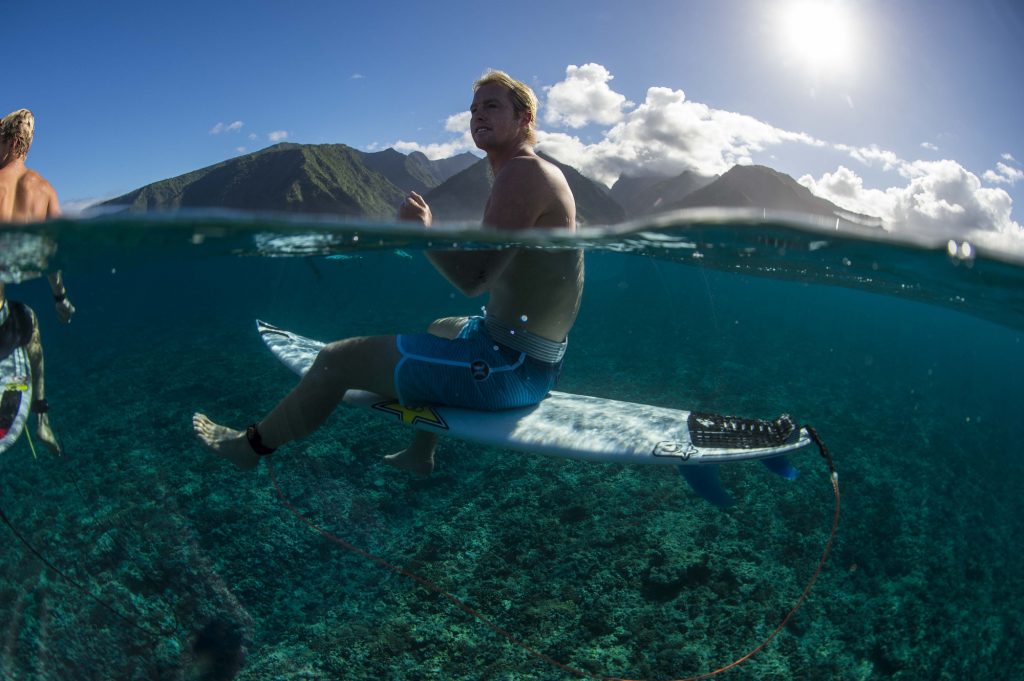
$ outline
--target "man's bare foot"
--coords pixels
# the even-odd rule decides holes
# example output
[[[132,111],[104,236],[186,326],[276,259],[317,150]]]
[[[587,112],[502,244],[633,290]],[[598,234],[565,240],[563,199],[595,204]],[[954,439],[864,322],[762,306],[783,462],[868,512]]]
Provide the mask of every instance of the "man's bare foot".
[[[61,455],[61,449],[51,428],[48,421],[48,414],[39,414],[37,433],[37,437],[51,452],[57,455]]]
[[[437,440],[436,435],[421,431],[417,431],[413,441],[408,448],[393,454],[384,457],[384,462],[399,469],[407,471],[420,476],[429,476],[434,468],[434,452]]]
[[[205,447],[215,454],[232,462],[239,468],[245,470],[250,470],[256,468],[260,457],[253,450],[249,444],[245,432],[232,429],[216,424],[203,414],[195,413],[193,417],[193,428],[196,436]]]
[[[419,476],[428,476],[432,473],[434,466],[433,452],[431,451],[425,458],[421,452],[415,452],[413,447],[411,447],[393,454],[384,457],[384,462],[396,468],[407,471]]]

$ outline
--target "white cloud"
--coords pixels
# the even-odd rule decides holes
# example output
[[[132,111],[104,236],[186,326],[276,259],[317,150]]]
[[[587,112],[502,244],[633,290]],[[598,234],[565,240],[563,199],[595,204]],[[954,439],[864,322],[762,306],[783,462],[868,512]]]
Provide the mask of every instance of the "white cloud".
[[[251,133],[247,136],[249,140],[254,141],[258,140],[258,135],[255,133]]]
[[[991,183],[1013,185],[1018,181],[1024,179],[1024,172],[1017,168],[1013,168],[1002,162],[997,162],[995,170],[986,170],[982,178]]]
[[[1003,160],[1009,161],[1012,162],[1016,162],[1016,159],[1009,153],[1003,153],[1001,156]]]
[[[114,196],[108,196],[104,197],[96,197],[64,200],[60,202],[61,211],[65,217],[78,217],[94,206],[113,197]]]
[[[880,216],[889,229],[917,231],[950,238],[985,231],[996,231],[1021,238],[1021,226],[1011,218],[1012,200],[1005,190],[982,187],[980,179],[953,160],[927,161],[904,162],[898,172],[909,180],[905,186],[895,186],[882,190],[865,188],[862,179],[854,171],[840,165],[834,173],[825,173],[819,180],[805,174],[799,181],[817,195],[827,199],[848,210]]]
[[[268,133],[268,140],[272,142],[279,142],[289,137],[289,133],[284,130],[271,131],[273,132]]]
[[[724,172],[734,164],[751,164],[753,154],[771,146],[791,142],[819,146],[825,144],[809,135],[782,130],[746,115],[711,108],[704,104],[687,101],[683,91],[660,87],[648,88],[645,102],[626,114],[623,120],[608,130],[598,143],[588,144],[566,134],[540,132],[538,148],[577,168],[590,177],[611,185],[621,173],[650,172],[677,173],[687,168],[708,175]]]
[[[235,151],[240,154],[243,154],[247,152],[247,148],[244,146],[239,146],[235,148]]]
[[[209,130],[209,134],[216,135],[225,132],[239,132],[244,125],[242,121],[236,121],[226,124],[219,122]]]
[[[881,164],[885,171],[897,170],[901,172],[907,163],[892,151],[882,149],[876,145],[871,145],[864,147],[855,147],[843,144],[834,144],[833,147],[838,150],[847,153],[853,158],[868,166],[873,166],[876,162]]]
[[[351,75],[351,79],[356,80],[363,79],[364,75],[360,73],[354,73]]]
[[[433,160],[447,158],[476,148],[469,130],[470,126],[471,115],[467,110],[450,116],[445,121],[445,131],[461,134],[457,139],[443,143],[423,144],[401,140],[395,142],[390,146],[399,151],[407,154],[417,150]]]
[[[928,142],[922,142],[920,146],[928,150],[933,151],[938,151],[938,146],[932,143]]]
[[[400,152],[407,154],[414,151],[418,151],[426,155],[429,159],[434,160],[448,158],[468,150],[468,148],[460,141],[445,143],[435,143],[423,145],[419,143],[400,140],[390,145],[395,149]]]
[[[589,63],[582,66],[571,65],[567,67],[565,80],[545,88],[547,95],[544,120],[549,124],[579,128],[592,123],[607,125],[614,124],[623,118],[623,108],[635,106],[633,102],[627,101],[626,97],[611,90],[607,83],[614,77],[600,64]]]
[[[461,133],[465,135],[471,140],[470,131],[469,133],[472,115],[469,111],[465,111],[450,116],[446,119],[445,126],[445,131]]]

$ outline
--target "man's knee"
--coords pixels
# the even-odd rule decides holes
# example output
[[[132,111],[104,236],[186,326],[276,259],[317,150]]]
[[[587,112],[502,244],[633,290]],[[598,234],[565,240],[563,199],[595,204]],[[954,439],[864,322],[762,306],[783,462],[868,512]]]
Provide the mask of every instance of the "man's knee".
[[[350,338],[328,343],[320,350],[310,370],[311,372],[324,373],[339,371],[344,371],[346,365],[352,363],[359,338]]]
[[[457,337],[468,321],[468,317],[448,317],[436,320],[430,324],[427,331],[432,335],[448,339],[453,339]]]

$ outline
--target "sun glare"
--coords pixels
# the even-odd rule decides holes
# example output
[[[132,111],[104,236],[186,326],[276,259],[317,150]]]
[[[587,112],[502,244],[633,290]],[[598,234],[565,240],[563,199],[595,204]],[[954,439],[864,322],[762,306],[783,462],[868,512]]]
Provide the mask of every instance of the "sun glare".
[[[804,0],[790,4],[782,9],[780,15],[780,38],[783,48],[797,64],[820,76],[837,75],[841,72],[851,71],[855,64],[856,25],[853,17],[846,4],[832,0]]]

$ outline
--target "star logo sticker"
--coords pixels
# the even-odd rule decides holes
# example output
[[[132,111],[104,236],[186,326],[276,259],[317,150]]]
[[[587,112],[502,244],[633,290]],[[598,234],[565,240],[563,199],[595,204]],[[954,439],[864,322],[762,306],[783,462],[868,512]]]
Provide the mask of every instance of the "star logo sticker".
[[[448,425],[433,407],[422,407],[412,408],[401,405],[398,401],[393,400],[374,404],[373,408],[399,417],[403,424],[414,426],[420,424],[428,425],[441,430],[448,430]]]

